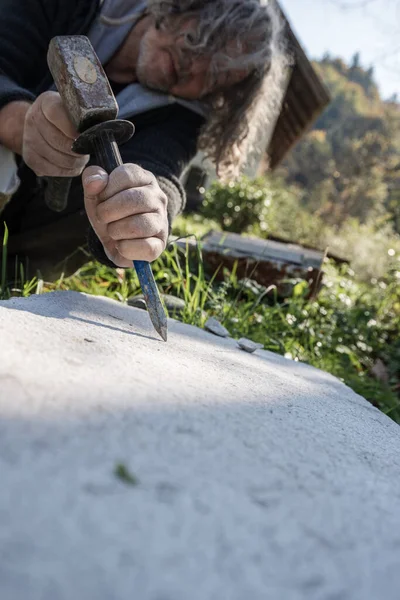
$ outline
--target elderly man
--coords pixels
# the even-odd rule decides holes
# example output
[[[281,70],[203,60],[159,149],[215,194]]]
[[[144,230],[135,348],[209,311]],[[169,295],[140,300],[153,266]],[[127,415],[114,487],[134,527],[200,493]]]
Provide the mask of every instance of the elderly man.
[[[184,207],[184,193],[179,177],[199,147],[213,160],[220,175],[237,174],[260,118],[274,95],[273,65],[281,54],[281,25],[274,0],[73,0],[2,0],[0,27],[0,155],[3,208],[0,220],[6,222],[10,232],[10,253],[30,258],[34,266],[48,272],[62,259],[87,241],[91,252],[99,261],[112,266],[129,267],[133,259],[153,261],[164,251],[172,220]],[[89,37],[105,69],[120,108],[119,117],[134,121],[136,134],[121,150],[124,164],[108,175],[97,165],[87,166],[89,158],[74,154],[70,147],[77,134],[64,109],[47,67],[46,54],[52,36],[82,34]],[[67,208],[61,213],[52,212],[44,203],[43,178],[51,176],[74,177]]]

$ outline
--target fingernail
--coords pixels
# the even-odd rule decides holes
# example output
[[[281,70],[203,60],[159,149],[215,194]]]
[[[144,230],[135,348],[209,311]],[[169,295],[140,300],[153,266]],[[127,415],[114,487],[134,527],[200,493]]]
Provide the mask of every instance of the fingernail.
[[[107,176],[107,174],[105,173],[103,174],[96,174],[85,177],[85,183],[90,183],[96,181],[102,181],[106,180]]]

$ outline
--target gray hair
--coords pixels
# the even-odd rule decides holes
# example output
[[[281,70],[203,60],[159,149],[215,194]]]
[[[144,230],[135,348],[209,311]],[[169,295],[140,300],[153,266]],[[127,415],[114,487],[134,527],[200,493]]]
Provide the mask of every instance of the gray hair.
[[[275,0],[147,0],[147,12],[153,15],[157,25],[179,30],[180,21],[192,16],[197,20],[195,36],[192,31],[185,38],[185,45],[195,54],[206,54],[211,57],[209,78],[215,77],[222,72],[236,69],[250,72],[244,79],[224,90],[212,93],[201,100],[207,104],[209,116],[200,133],[198,146],[215,165],[219,176],[224,179],[237,176],[260,140],[260,131],[265,130],[276,117],[282,95],[281,91],[288,61],[286,50],[283,19]]]

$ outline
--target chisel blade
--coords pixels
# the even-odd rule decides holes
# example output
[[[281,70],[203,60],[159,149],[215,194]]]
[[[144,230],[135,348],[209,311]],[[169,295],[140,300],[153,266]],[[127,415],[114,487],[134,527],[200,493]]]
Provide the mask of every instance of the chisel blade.
[[[150,318],[155,329],[162,339],[166,342],[167,340],[167,319],[165,311],[161,301],[160,297],[149,262],[144,261],[134,260],[133,264],[137,274]]]

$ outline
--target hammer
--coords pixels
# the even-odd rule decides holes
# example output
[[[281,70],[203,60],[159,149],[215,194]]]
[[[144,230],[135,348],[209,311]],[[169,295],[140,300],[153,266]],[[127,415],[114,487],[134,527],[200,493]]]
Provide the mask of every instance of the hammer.
[[[80,134],[95,124],[117,118],[118,106],[106,76],[89,40],[84,36],[61,36],[51,41],[47,57],[48,65],[59,92],[68,110],[70,120]],[[44,195],[47,206],[53,211],[60,212],[66,209],[71,182],[71,178],[65,177],[45,177],[45,185]],[[135,130],[131,124],[131,136]]]
[[[87,36],[58,36],[52,39],[49,46],[47,61],[55,83],[72,122],[81,134],[75,141],[72,148],[77,154],[94,154],[95,162],[109,174],[117,167],[123,164],[117,145],[129,140],[134,132],[134,125],[127,120],[116,119],[118,106],[103,68]],[[156,330],[165,342],[167,339],[167,320],[150,265],[147,261],[134,260],[133,264],[141,286],[151,320]]]

